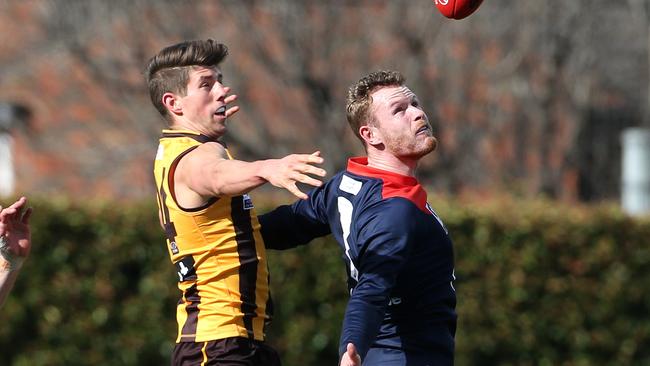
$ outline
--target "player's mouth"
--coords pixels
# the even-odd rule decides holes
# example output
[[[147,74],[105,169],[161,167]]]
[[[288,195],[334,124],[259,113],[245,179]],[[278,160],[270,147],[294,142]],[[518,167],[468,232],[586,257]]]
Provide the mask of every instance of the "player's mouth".
[[[225,117],[226,111],[226,107],[225,105],[218,108],[215,113],[216,115]]]
[[[416,131],[416,135],[423,134],[427,134],[427,135],[431,133],[431,129],[430,126],[426,125],[425,125],[421,127]]]

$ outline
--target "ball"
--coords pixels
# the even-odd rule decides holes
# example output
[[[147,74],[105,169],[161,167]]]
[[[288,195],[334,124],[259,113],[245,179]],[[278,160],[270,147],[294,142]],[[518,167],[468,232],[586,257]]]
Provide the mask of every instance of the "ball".
[[[461,19],[465,18],[475,12],[484,0],[434,0],[434,2],[439,11],[446,17],[452,19]]]

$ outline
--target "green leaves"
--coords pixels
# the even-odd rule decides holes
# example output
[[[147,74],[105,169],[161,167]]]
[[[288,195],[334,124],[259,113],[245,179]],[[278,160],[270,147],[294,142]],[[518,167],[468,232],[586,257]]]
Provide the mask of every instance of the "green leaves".
[[[526,202],[505,200],[466,205],[438,197],[431,201],[449,229],[455,245],[459,324],[457,335],[456,365],[650,365],[650,220],[630,219],[611,206],[574,208],[545,201]],[[153,365],[168,364],[176,333],[175,308],[179,293],[158,222],[155,203],[77,205],[68,202],[32,199],[34,247],[0,315],[0,365]],[[341,322],[347,301],[345,269],[339,247],[330,237],[293,250],[268,253],[276,315],[267,332],[269,343],[280,351],[284,365],[330,365],[336,362]]]

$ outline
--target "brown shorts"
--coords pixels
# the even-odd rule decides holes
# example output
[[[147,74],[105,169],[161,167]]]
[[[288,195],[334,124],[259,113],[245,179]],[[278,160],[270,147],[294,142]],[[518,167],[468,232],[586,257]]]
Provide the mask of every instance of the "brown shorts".
[[[259,341],[236,337],[204,342],[185,342],[177,343],[173,351],[171,366],[281,366],[279,355],[274,349]]]

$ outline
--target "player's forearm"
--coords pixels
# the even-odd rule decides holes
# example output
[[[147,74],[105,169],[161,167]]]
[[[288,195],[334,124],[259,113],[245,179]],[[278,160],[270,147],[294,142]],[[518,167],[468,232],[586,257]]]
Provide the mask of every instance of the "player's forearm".
[[[210,193],[215,196],[235,196],[250,192],[252,190],[266,183],[267,179],[264,177],[267,161],[265,160],[251,162],[247,162],[235,160],[224,160],[218,163],[210,173],[209,181]]]
[[[7,262],[0,258],[0,308],[4,303],[4,302],[12,288],[14,284],[19,272],[19,268],[10,268]]]
[[[348,343],[352,343],[356,346],[358,353],[363,361],[369,349],[376,337],[385,313],[385,306],[382,306],[383,299],[378,302],[353,295],[348,304],[344,318],[343,327],[339,348],[339,358],[345,351]]]

